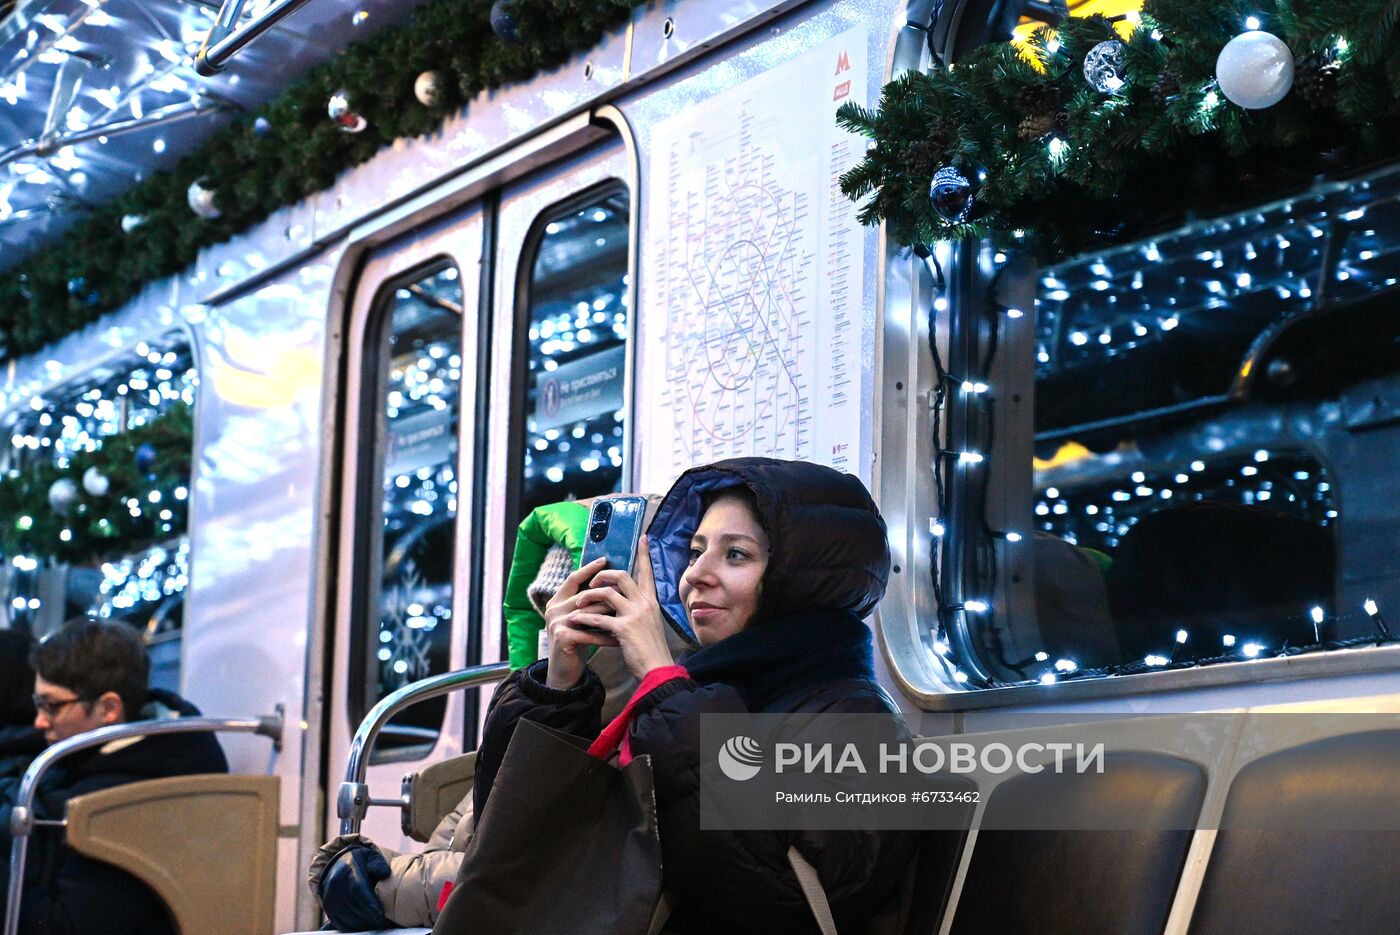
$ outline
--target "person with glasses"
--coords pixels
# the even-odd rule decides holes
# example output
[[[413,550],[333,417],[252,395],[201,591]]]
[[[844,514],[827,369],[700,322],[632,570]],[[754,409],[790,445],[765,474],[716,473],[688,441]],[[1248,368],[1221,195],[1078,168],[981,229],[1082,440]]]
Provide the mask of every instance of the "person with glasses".
[[[78,618],[70,620],[36,646],[32,652],[34,725],[50,745],[100,728],[140,720],[199,715],[197,708],[173,693],[148,687],[149,661],[137,629],[123,622]],[[117,868],[72,852],[63,842],[62,828],[42,826],[35,830],[26,864],[20,928],[21,935],[174,935],[174,927],[161,900],[144,884]],[[223,752],[214,735],[201,733],[124,738],[63,758],[43,779],[35,802],[36,815],[41,819],[61,819],[71,798],[140,780],[229,771]]]
[[[9,825],[11,808],[24,772],[37,754],[47,745],[43,734],[34,727],[35,711],[32,699],[35,676],[27,661],[32,645],[27,630],[3,629],[0,633],[0,854],[7,854],[10,846]],[[0,858],[0,884],[8,884],[7,862]]]

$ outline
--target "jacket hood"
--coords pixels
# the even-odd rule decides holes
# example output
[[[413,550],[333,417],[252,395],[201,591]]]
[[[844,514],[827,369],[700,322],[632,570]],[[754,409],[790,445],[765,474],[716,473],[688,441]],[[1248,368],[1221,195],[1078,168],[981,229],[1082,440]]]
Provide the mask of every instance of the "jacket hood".
[[[681,476],[666,495],[647,531],[659,604],[673,626],[690,640],[695,640],[678,593],[680,579],[687,566],[690,540],[701,519],[702,496],[729,487],[746,487],[754,494],[759,521],[771,541],[756,621],[817,610],[838,610],[868,617],[883,596],[889,575],[890,557],[885,524],[864,484],[854,476],[812,463],[761,458],[737,458],[690,469]]]

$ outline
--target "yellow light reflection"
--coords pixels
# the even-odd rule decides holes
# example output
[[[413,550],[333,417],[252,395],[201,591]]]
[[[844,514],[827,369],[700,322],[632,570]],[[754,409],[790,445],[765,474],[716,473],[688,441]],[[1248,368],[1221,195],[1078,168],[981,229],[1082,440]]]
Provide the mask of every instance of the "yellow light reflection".
[[[1092,452],[1084,446],[1076,442],[1067,442],[1061,446],[1049,460],[1033,459],[1033,466],[1035,471],[1044,471],[1063,466],[1092,456]]]
[[[1116,17],[1139,13],[1143,5],[1143,0],[1070,0],[1068,6],[1071,16],[1082,17],[1097,15]],[[1012,41],[1021,51],[1024,57],[1034,64],[1038,64],[1037,60],[1030,55],[1027,41],[1033,31],[1042,24],[1035,21],[1025,20],[1017,27]],[[1127,38],[1135,27],[1134,21],[1123,19],[1114,26],[1123,38]]]
[[[230,335],[225,348],[227,359],[223,365],[211,368],[211,378],[220,397],[233,404],[255,409],[270,409],[288,406],[302,394],[319,390],[321,377],[321,361],[311,350],[298,347],[270,349],[264,343],[245,335]]]

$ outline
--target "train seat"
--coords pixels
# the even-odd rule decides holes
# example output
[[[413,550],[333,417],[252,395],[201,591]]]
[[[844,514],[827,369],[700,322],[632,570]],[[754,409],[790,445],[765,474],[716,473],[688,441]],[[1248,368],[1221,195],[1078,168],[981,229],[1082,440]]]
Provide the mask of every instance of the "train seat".
[[[420,843],[427,842],[443,818],[452,812],[463,799],[471,793],[475,776],[476,752],[474,751],[432,764],[420,771],[410,774],[405,778],[403,792],[407,799],[407,808],[403,820],[403,832]]]
[[[1077,775],[1045,772],[1008,778],[992,791],[974,840],[967,873],[955,911],[952,935],[991,932],[1079,933],[1112,931],[1116,935],[1160,935],[1166,922],[1207,790],[1207,776],[1198,765],[1164,754],[1137,752],[1108,753],[1104,773]],[[1024,830],[1044,826],[1048,813],[1063,827],[1116,830]]]
[[[68,804],[66,833],[68,845],[81,854],[119,867],[147,884],[167,905],[181,935],[216,932],[226,935],[262,935],[273,930],[279,806],[279,779],[274,776],[212,774],[187,776],[137,782],[77,797]]]
[[[1377,935],[1394,932],[1400,912],[1400,891],[1394,884],[1393,860],[1400,851],[1400,829],[1400,818],[1400,730],[1374,730],[1320,739],[1258,758],[1242,768],[1232,783],[1189,930],[1192,935],[1272,935],[1279,932],[1345,932],[1349,935]]]

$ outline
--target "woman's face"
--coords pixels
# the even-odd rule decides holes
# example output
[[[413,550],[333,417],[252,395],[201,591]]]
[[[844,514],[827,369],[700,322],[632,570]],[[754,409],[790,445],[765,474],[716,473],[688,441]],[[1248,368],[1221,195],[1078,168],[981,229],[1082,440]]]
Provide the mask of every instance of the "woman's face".
[[[691,540],[689,566],[680,580],[679,593],[700,646],[711,645],[737,633],[748,625],[758,609],[760,585],[768,561],[769,541],[757,518],[744,500],[736,496],[720,496],[707,510]]]

